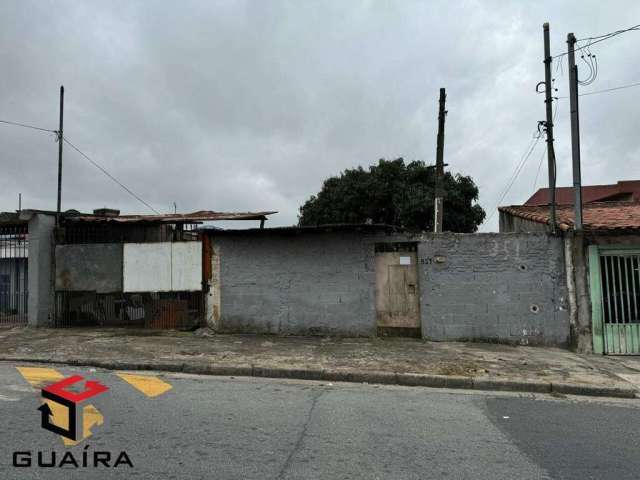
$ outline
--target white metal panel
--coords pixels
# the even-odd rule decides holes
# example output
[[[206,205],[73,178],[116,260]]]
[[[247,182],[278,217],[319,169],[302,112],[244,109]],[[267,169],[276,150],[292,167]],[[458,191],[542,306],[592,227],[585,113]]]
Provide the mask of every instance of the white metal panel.
[[[172,243],[172,283],[171,287],[173,291],[198,291],[202,289],[202,243],[198,241],[190,241],[186,242],[180,242]]]
[[[123,250],[123,292],[171,291],[171,242],[165,242],[161,243],[125,243]]]

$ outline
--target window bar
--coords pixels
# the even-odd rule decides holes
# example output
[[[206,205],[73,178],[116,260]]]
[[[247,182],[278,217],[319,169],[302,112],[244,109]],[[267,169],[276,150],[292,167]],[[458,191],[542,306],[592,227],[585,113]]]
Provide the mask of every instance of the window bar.
[[[610,276],[609,271],[608,257],[603,256],[601,257],[604,275],[604,285],[606,289],[606,303],[603,303],[606,312],[605,319],[605,323],[610,324],[612,319],[611,296]]]
[[[624,353],[629,353],[629,345],[627,345],[627,341],[628,337],[626,333],[629,327],[628,326],[631,322],[631,318],[630,301],[629,296],[630,292],[628,278],[628,256],[621,256],[620,258],[623,265],[624,275],[624,295],[626,298],[626,309],[623,303],[623,309],[625,312],[625,324],[622,328],[622,335],[625,341],[624,344]],[[620,298],[624,302],[625,298]]]
[[[626,320],[624,310],[624,303],[622,297],[623,293],[622,278],[622,269],[621,265],[620,256],[615,256],[616,261],[617,275],[617,285],[618,289],[616,293],[616,303],[619,304],[619,313],[617,329],[618,343],[618,347],[617,352],[621,354],[622,346],[622,341],[621,330]]]
[[[637,288],[638,286],[636,282],[637,275],[638,269],[638,255],[634,255],[630,257],[631,263],[631,269],[632,291],[634,309],[633,321],[637,323],[639,320],[638,316],[637,299]]]
[[[610,256],[604,256],[607,266],[608,278],[607,283],[609,288],[608,293],[608,299],[610,312],[609,321],[610,326],[609,330],[611,334],[607,337],[612,341],[608,351],[615,351],[615,341],[613,325],[617,322],[617,308],[615,292],[616,291],[615,284],[615,275],[613,258]]]

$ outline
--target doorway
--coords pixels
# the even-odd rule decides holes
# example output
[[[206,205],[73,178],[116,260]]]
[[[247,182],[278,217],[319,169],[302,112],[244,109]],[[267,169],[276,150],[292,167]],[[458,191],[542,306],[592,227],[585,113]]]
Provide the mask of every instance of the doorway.
[[[420,300],[417,265],[417,243],[386,243],[384,244],[376,244],[375,253],[376,293],[376,318],[377,332],[379,336],[404,336],[421,337],[420,318]]]
[[[618,355],[640,355],[640,248],[633,248],[626,246],[602,246],[590,245],[589,250],[589,267],[592,309],[592,323],[594,352]]]

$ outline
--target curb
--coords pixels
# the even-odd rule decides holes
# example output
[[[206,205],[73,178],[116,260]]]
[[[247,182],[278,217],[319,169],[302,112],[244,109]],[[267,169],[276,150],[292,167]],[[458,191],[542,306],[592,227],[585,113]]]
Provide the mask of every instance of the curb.
[[[155,361],[109,361],[77,359],[58,360],[50,359],[0,357],[0,361],[52,364],[95,367],[110,370],[148,370],[218,376],[274,378],[339,382],[361,383],[420,387],[537,393],[552,393],[572,395],[624,398],[638,398],[640,394],[633,388],[598,386],[584,384],[525,381],[479,377],[450,376],[444,375],[351,370],[262,367],[253,365],[230,366],[207,364],[195,364]]]

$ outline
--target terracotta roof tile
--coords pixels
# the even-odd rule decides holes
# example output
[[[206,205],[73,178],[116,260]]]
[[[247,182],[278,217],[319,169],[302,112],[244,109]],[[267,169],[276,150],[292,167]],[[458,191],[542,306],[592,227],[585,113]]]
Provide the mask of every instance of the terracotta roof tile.
[[[590,203],[583,205],[583,228],[589,231],[632,230],[640,230],[640,202],[603,202],[599,203]],[[523,205],[521,206],[507,206],[498,208],[500,212],[508,213],[514,216],[539,223],[549,224],[549,206],[529,206]],[[574,226],[574,211],[572,206],[561,206],[556,209],[558,226],[562,230],[571,230]]]
[[[583,203],[588,203],[605,201],[606,199],[632,201],[640,201],[640,181],[635,180],[629,181],[620,181],[616,184],[598,185],[583,186],[582,191]],[[556,203],[559,205],[573,205],[574,201],[574,187],[556,187]],[[549,204],[549,188],[541,188],[530,197],[524,204],[527,206],[540,206]]]

